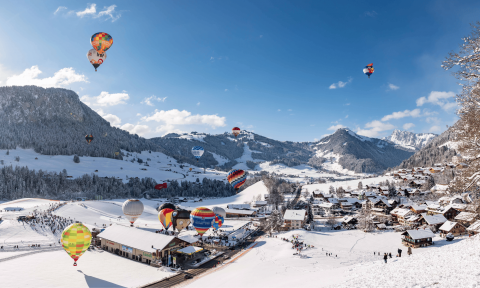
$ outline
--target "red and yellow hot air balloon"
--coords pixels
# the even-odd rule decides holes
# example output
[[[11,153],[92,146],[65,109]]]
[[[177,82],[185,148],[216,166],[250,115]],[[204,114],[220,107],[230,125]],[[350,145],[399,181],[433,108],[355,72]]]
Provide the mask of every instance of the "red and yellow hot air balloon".
[[[227,178],[228,181],[232,186],[236,190],[237,190],[245,183],[246,179],[246,175],[245,171],[241,170],[233,169],[235,170],[232,170],[228,173]]]
[[[92,142],[94,138],[92,134],[88,135],[86,135],[85,138],[88,144],[90,144]]]
[[[367,65],[363,70],[363,71],[368,77],[369,79],[370,77],[374,72],[373,63],[371,63]]]
[[[77,266],[77,262],[79,257],[83,255],[90,245],[92,236],[90,230],[85,226],[81,223],[74,223],[69,226],[62,232],[61,241],[62,246],[68,254],[74,261],[73,266]]]
[[[175,210],[168,208],[167,208],[160,210],[160,211],[158,215],[159,220],[162,224],[165,229],[166,230],[170,229],[169,228],[172,224],[172,214],[174,211]]]
[[[100,32],[93,34],[90,41],[93,48],[100,54],[105,54],[106,51],[112,46],[113,42],[113,38],[107,33],[103,32]]]
[[[241,129],[237,127],[235,127],[232,129],[232,133],[235,137],[236,139],[238,135],[239,135],[241,131]]]

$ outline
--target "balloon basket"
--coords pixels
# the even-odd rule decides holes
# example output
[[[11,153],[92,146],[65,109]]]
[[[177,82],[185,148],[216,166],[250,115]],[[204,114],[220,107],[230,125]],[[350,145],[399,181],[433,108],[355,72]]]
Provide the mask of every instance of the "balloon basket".
[[[77,266],[77,265],[76,261],[73,265],[73,266]]]

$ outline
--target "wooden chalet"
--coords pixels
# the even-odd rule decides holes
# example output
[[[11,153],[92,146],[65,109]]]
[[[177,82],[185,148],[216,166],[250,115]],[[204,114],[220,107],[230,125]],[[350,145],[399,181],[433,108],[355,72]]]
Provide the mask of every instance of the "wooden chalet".
[[[477,213],[465,212],[461,212],[454,218],[455,222],[457,222],[465,226],[466,227],[468,227],[477,221],[478,215]]]
[[[434,210],[429,210],[428,209],[427,214],[431,215],[442,214],[447,220],[452,221],[455,219],[455,218],[460,212],[454,208],[450,206],[446,206],[443,210],[432,211]]]
[[[480,232],[480,220],[478,220],[475,222],[467,228],[468,233],[474,235],[479,234]]]
[[[433,167],[429,169],[430,173],[435,174],[444,172],[443,171],[443,169],[438,167]]]
[[[432,240],[435,235],[434,234],[430,229],[419,229],[415,230],[408,230],[401,234],[405,237],[402,238],[402,244],[408,247],[416,248],[420,247],[424,247],[428,246],[433,245],[433,241]]]
[[[423,213],[422,215],[421,213],[420,222],[419,220],[420,225],[429,225],[434,226],[438,229],[440,227],[446,222],[448,221],[442,214],[432,215],[428,215],[427,213]]]
[[[445,237],[450,233],[454,235],[455,236],[463,235],[467,233],[466,227],[457,222],[447,221],[439,228],[440,234],[441,237]]]
[[[410,210],[416,214],[419,214],[426,213],[428,209],[427,205],[422,205],[412,204],[412,207],[411,205]]]

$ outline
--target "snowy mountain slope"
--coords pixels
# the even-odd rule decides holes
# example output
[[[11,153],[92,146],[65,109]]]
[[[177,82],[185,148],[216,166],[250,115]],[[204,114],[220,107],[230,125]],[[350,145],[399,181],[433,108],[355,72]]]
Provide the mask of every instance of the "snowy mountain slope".
[[[383,140],[358,135],[347,128],[337,129],[335,133],[324,138],[319,141],[312,146],[315,152],[316,159],[323,159],[323,162],[331,157],[335,157],[337,162],[342,168],[359,173],[369,173],[380,172],[390,167],[396,166],[403,160],[411,156],[414,153]]]
[[[431,133],[415,133],[407,131],[402,131],[395,129],[390,136],[382,138],[382,140],[388,141],[401,146],[405,148],[418,151],[432,141],[432,140],[439,135]]]
[[[36,152],[47,155],[73,155],[73,154],[113,158],[113,153],[121,149],[139,152],[143,150],[164,151],[160,147],[143,138],[131,134],[118,128],[112,127],[109,123],[81,101],[76,93],[69,90],[57,88],[44,88],[33,86],[11,87],[0,87],[0,149],[14,149],[18,146],[25,148],[33,148]],[[85,139],[86,134],[94,135],[94,139],[89,146]]]
[[[432,166],[436,163],[442,163],[451,161],[452,157],[458,153],[454,149],[458,146],[454,141],[454,135],[450,128],[435,138],[429,143],[410,157],[407,159],[403,160],[397,168],[407,168]]]

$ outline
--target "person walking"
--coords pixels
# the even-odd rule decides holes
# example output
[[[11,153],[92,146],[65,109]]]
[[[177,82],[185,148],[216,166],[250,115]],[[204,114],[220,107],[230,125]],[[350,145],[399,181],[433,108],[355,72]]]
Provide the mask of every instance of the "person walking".
[[[388,254],[390,258],[392,258],[392,254],[390,253]]]
[[[402,251],[399,247],[398,252],[398,257],[402,257],[401,256]]]
[[[412,251],[411,247],[408,247],[407,255],[408,253],[409,257],[412,253]]]
[[[386,253],[384,253],[384,257],[383,258],[385,262],[386,265],[387,263],[387,259],[388,257]]]

